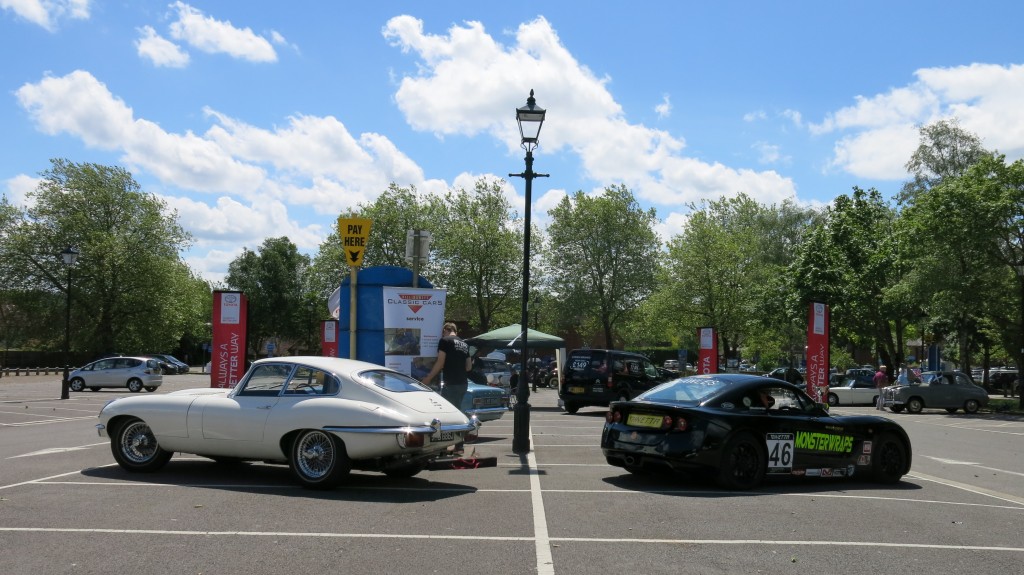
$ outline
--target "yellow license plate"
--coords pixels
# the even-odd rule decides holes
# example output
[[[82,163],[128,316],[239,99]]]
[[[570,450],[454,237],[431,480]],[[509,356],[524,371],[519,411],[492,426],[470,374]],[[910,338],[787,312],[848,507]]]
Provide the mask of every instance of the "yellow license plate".
[[[568,392],[575,394],[581,394],[585,392],[585,388],[583,387],[570,387]]]
[[[663,416],[659,415],[640,414],[632,413],[628,415],[626,422],[629,425],[638,427],[659,428],[662,426]]]

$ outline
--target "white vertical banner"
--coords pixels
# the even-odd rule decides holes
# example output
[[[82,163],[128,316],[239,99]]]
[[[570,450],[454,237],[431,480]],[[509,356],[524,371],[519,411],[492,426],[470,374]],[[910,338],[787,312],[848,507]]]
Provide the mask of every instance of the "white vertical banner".
[[[428,374],[434,364],[445,316],[446,290],[400,287],[383,287],[383,305],[385,360],[385,366],[420,379]]]

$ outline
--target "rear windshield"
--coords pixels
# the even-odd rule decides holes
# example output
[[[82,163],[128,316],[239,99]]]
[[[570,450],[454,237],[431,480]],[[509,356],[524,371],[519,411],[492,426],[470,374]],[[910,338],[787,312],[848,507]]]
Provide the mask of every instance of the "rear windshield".
[[[363,381],[392,392],[433,391],[415,379],[400,373],[389,371],[371,371],[359,372],[358,377]]]
[[[639,395],[636,399],[665,403],[675,403],[687,405],[696,405],[730,385],[716,379],[706,378],[686,377],[662,384]]]
[[[575,352],[571,354],[567,362],[566,371],[567,377],[572,378],[583,378],[587,379],[595,377],[599,377],[607,374],[609,367],[607,364],[607,353],[603,351],[595,350],[584,352]]]

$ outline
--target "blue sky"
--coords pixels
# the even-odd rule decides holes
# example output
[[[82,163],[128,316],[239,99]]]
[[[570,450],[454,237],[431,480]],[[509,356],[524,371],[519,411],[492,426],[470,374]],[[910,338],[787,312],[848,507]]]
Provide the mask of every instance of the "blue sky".
[[[908,177],[903,167],[919,141],[918,126],[951,117],[1011,160],[1024,156],[1024,45],[1019,30],[1024,4],[1013,2],[694,2],[681,0],[514,2],[189,1],[0,0],[0,192],[21,206],[52,158],[124,166],[147,191],[164,199],[196,241],[183,257],[201,276],[218,281],[244,246],[255,250],[265,238],[286,235],[305,252],[314,253],[342,212],[376,198],[392,182],[428,193],[472,186],[477,177],[503,177],[512,204],[523,213],[523,180],[507,176],[524,168],[514,111],[534,88],[538,104],[548,110],[534,169],[551,177],[534,181],[532,215],[541,226],[562,195],[623,183],[659,215],[664,239],[684,229],[688,204],[744,192],[765,204],[791,200],[820,207],[855,186],[877,188],[891,198]]]

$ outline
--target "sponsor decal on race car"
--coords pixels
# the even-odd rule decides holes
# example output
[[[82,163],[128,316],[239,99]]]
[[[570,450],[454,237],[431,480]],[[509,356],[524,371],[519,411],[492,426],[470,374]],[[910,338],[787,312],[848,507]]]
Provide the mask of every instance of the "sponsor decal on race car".
[[[862,445],[862,448],[861,452],[866,455],[870,455],[872,452],[872,442],[869,440],[865,440]]]
[[[871,464],[871,456],[867,454],[863,454],[858,457],[857,465],[863,466],[867,466]]]
[[[843,453],[852,453],[854,437],[848,436],[822,433],[802,432],[796,432],[795,448],[812,451],[821,451]]]

